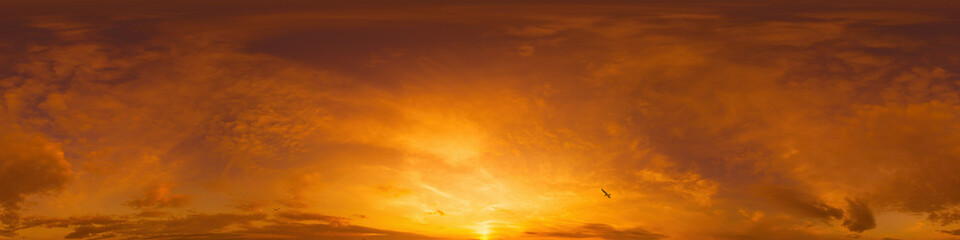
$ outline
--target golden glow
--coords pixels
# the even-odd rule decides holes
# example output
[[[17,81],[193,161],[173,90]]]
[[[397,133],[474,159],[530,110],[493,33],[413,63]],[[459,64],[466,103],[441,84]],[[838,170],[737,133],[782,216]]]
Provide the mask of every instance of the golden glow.
[[[158,1],[0,2],[0,155],[0,238],[49,239],[176,239],[180,238],[319,239],[545,239],[947,239],[960,235],[960,145],[960,39],[957,3],[922,0],[905,3],[866,1],[784,3],[744,0],[729,2],[688,1],[567,3],[563,4],[463,1],[413,4],[291,1],[211,1],[166,3]]]
[[[492,234],[490,228],[489,224],[493,221],[486,221],[481,223],[480,223],[476,229],[477,234],[481,235],[481,240],[488,240],[488,235]]]

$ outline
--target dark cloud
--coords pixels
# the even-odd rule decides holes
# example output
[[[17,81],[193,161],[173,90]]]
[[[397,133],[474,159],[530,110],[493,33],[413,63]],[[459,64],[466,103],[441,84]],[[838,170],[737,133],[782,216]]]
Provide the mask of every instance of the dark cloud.
[[[203,214],[169,215],[163,219],[142,218],[141,214],[114,216],[90,216],[63,218],[47,218],[31,217],[25,218],[21,229],[34,228],[68,228],[73,230],[63,238],[72,239],[92,239],[116,237],[144,239],[306,239],[328,239],[359,238],[367,236],[377,236],[390,239],[435,239],[430,237],[415,234],[351,225],[345,218],[333,217],[316,213],[296,212],[281,212],[274,217],[262,214]]]
[[[308,213],[296,211],[282,211],[275,215],[281,219],[285,219],[297,221],[307,221],[311,220],[320,221],[325,223],[329,225],[333,225],[340,226],[348,225],[348,219],[343,217],[329,216],[320,214],[312,213]]]
[[[593,223],[594,224],[586,224],[572,229],[555,231],[527,232],[525,234],[536,236],[543,236],[563,238],[597,238],[611,240],[655,240],[665,238],[666,236],[654,233],[641,228],[636,228],[619,230],[609,225]]]
[[[34,227],[38,227],[55,228],[53,227],[65,228],[73,226],[90,226],[117,225],[126,221],[123,219],[105,215],[93,215],[91,216],[76,216],[65,218],[32,217],[25,218],[21,227],[24,229]]]
[[[30,195],[51,192],[62,189],[72,177],[72,165],[65,159],[59,144],[51,142],[40,135],[32,135],[22,131],[15,125],[3,122],[4,116],[0,115],[0,181],[6,184],[0,184],[0,235],[11,236],[20,223],[18,213],[25,198]]]
[[[202,236],[206,237],[219,236],[218,231],[232,225],[242,225],[252,221],[265,219],[266,215],[246,214],[188,214],[179,216],[173,216],[163,219],[148,219],[140,218],[135,215],[72,217],[63,219],[49,218],[39,218],[28,220],[26,228],[34,227],[55,228],[69,228],[73,230],[64,237],[70,239],[82,239],[102,237],[113,235],[126,237],[143,238],[175,239],[187,236]]]
[[[60,189],[70,178],[72,173],[71,164],[64,159],[63,153],[58,144],[49,141],[38,135],[30,135],[20,131],[7,124],[2,124],[4,134],[0,134],[0,158],[4,159],[0,169],[0,181],[18,184],[3,184],[0,188],[0,204],[6,209],[15,210],[20,202],[28,195]]]
[[[876,221],[872,211],[864,200],[860,199],[847,199],[848,204],[848,208],[844,214],[844,218],[841,225],[852,231],[859,233],[876,227]]]
[[[154,217],[161,217],[166,216],[169,214],[167,212],[161,211],[149,210],[145,210],[147,211],[140,211],[142,212],[136,214],[137,217],[147,218]]]
[[[958,230],[941,230],[940,232],[952,235],[959,236],[960,236],[960,229],[956,229]]]
[[[74,228],[72,232],[63,237],[69,239],[81,239],[99,237],[105,237],[113,235],[111,234],[105,234],[101,235],[102,233],[114,231],[122,229],[125,226],[117,224],[115,225],[105,225],[101,226],[87,225],[81,225]]]
[[[802,191],[795,189],[783,187],[770,187],[763,190],[764,195],[775,203],[784,207],[792,212],[802,216],[816,218],[824,221],[828,221],[834,219],[842,219],[844,215],[843,210],[830,206],[825,203],[818,197]]]
[[[928,214],[927,219],[932,222],[940,224],[941,226],[945,226],[960,221],[960,210],[952,209],[942,209],[944,210],[935,211]]]
[[[442,239],[413,233],[402,232],[385,230],[353,225],[341,226],[322,224],[286,223],[288,224],[272,224],[261,227],[250,228],[241,232],[250,236],[266,235],[273,236],[280,236],[280,238],[307,239],[367,239],[382,238],[387,239],[408,240],[423,239],[427,240]],[[255,237],[245,238],[246,239],[255,239]]]

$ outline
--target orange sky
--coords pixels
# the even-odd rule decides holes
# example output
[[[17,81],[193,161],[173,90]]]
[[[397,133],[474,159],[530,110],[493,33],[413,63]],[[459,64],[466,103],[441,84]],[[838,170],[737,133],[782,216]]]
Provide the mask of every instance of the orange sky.
[[[738,1],[608,1],[594,4],[497,1],[272,1],[268,4],[255,1],[4,1],[0,9],[0,239],[554,239],[878,239],[960,239],[960,3],[952,1],[830,1]]]

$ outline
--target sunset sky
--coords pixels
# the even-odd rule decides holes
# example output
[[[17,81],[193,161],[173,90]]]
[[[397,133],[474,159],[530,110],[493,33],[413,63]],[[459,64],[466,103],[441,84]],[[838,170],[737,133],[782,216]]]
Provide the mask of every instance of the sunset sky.
[[[666,1],[220,1],[11,1],[0,2],[0,239],[435,239],[532,240],[921,239],[960,239],[960,1]]]

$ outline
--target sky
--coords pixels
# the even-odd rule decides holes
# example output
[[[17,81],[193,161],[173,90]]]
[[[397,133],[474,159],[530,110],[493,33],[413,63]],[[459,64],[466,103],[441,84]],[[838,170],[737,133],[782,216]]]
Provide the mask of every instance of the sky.
[[[579,240],[872,239],[960,239],[960,44],[960,1],[361,1],[0,1],[0,239],[386,239]]]

